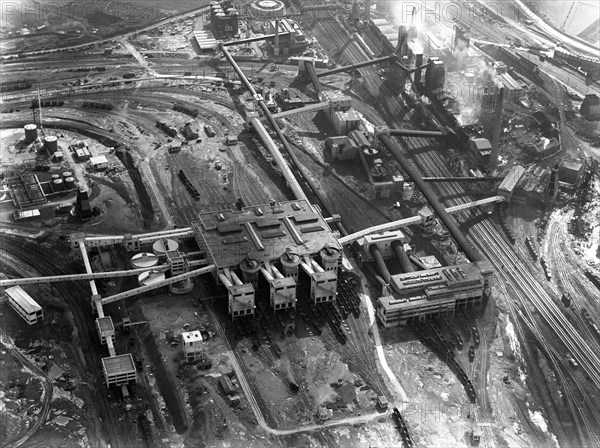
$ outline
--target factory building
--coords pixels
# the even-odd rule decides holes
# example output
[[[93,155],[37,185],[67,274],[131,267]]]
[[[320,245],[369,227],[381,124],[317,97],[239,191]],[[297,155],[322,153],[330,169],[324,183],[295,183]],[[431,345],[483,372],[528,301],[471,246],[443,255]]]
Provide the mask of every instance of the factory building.
[[[488,139],[482,138],[471,138],[469,141],[469,147],[472,153],[477,159],[482,160],[487,160],[491,154],[492,147]]]
[[[25,291],[19,286],[14,286],[5,290],[5,291],[10,307],[17,312],[18,315],[30,325],[32,325],[43,319],[43,311],[40,305]]]
[[[298,24],[293,20],[287,18],[283,18],[279,20],[273,20],[266,23],[264,31],[267,34],[279,34],[276,38],[274,44],[276,48],[276,54],[288,54],[296,51],[305,49],[308,45],[309,42],[307,41],[306,36]]]
[[[412,321],[421,320],[430,317],[437,317],[445,315],[453,315],[457,310],[476,307],[482,304],[483,298],[490,293],[493,274],[493,266],[487,261],[444,267],[423,271],[404,273],[391,276],[390,285],[391,294],[379,298],[377,305],[377,317],[384,327],[392,327],[406,324]]]
[[[229,37],[232,37],[238,34],[239,30],[239,15],[232,2],[227,1],[221,3],[215,2],[211,2],[210,9],[211,25],[213,33],[217,38],[222,39]]]
[[[319,209],[304,200],[299,200],[269,205],[262,205],[233,210],[225,210],[200,214],[198,222],[192,223],[197,244],[206,254],[207,264],[214,264],[217,268],[215,275],[217,281],[227,289],[229,314],[233,318],[253,315],[255,307],[255,291],[261,278],[270,284],[270,301],[273,311],[295,307],[297,283],[303,278],[310,282],[311,299],[313,303],[334,302],[337,289],[337,269],[341,261],[341,246],[322,216]]]
[[[195,40],[199,47],[201,51],[213,51],[217,45],[217,41],[214,36],[212,32],[207,30],[202,30],[198,31],[193,32]]]
[[[558,173],[559,185],[564,188],[568,189],[572,189],[578,186],[582,176],[584,169],[584,165],[580,162],[563,160],[559,166]]]
[[[347,136],[335,136],[333,137],[328,137],[325,143],[325,147],[330,150],[331,158],[335,161],[354,160],[357,156],[357,151],[358,149],[354,141]]]
[[[515,189],[522,177],[525,172],[525,168],[519,165],[514,165],[509,171],[505,177],[500,184],[497,191],[498,195],[504,196],[508,203],[511,199]]]
[[[600,120],[600,98],[595,94],[589,94],[585,96],[585,97],[581,105],[580,110],[581,115],[586,119],[591,121]]]

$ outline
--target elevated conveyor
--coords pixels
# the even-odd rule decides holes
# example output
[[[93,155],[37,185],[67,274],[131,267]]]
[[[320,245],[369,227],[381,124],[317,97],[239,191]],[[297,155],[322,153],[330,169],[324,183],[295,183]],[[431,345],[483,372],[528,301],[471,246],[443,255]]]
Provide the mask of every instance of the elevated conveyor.
[[[323,71],[317,73],[317,77],[320,78],[344,72],[351,71],[355,69],[387,62],[395,58],[395,56],[387,56],[378,58],[350,65],[327,70]]]

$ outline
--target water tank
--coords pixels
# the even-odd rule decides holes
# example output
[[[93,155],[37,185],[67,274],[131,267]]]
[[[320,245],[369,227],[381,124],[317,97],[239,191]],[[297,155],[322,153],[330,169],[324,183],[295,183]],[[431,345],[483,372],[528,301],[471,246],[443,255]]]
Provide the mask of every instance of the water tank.
[[[240,264],[240,268],[242,272],[242,279],[244,283],[251,283],[256,287],[258,280],[258,272],[260,269],[260,263],[256,260],[249,258],[245,258]]]
[[[58,174],[52,174],[51,176],[51,180],[53,181],[57,179],[60,179],[61,176]]]
[[[292,277],[296,279],[298,278],[298,273],[299,265],[301,260],[299,255],[295,253],[288,249],[284,254],[280,256],[280,262],[282,267],[283,275],[287,277]]]
[[[38,135],[37,132],[37,125],[35,124],[28,124],[24,126],[25,138],[28,141],[32,141],[36,140]]]
[[[138,284],[141,286],[148,286],[163,280],[166,278],[164,273],[162,272],[150,270],[142,273],[138,275]]]
[[[159,257],[165,256],[166,252],[177,251],[178,249],[178,244],[175,240],[169,239],[161,239],[163,240],[158,240],[154,242],[152,247],[153,253]]]
[[[50,136],[46,136],[44,140],[46,149],[48,150],[50,154],[54,154],[58,149],[58,139],[57,137],[53,135],[48,135]]]
[[[64,189],[64,184],[63,180],[59,178],[52,181],[52,187],[54,191],[59,191]]]
[[[131,266],[133,269],[148,268],[156,266],[159,262],[158,256],[152,253],[140,253],[135,255],[131,259]]]
[[[64,179],[65,188],[70,190],[75,188],[75,178],[73,177],[68,177]]]
[[[66,171],[62,173],[63,178],[73,177],[73,173],[69,171]]]
[[[326,271],[337,269],[338,265],[339,265],[340,259],[341,254],[338,248],[329,246],[325,246],[319,253],[321,258],[322,266]]]

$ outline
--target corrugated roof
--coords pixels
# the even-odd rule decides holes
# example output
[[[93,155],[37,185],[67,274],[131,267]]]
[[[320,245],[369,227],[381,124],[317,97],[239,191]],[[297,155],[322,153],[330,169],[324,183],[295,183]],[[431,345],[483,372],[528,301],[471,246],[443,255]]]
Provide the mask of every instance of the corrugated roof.
[[[19,286],[14,286],[5,290],[6,294],[16,302],[28,313],[32,313],[41,310],[41,307],[33,298]]]
[[[525,169],[519,165],[514,165],[510,170],[505,177],[499,186],[497,190],[513,191],[515,187],[525,172]]]

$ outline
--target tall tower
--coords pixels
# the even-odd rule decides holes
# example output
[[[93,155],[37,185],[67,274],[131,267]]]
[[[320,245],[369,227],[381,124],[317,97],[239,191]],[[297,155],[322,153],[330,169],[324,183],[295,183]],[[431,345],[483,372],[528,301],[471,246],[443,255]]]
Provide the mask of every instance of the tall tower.
[[[502,130],[501,125],[504,100],[504,89],[502,86],[499,90],[498,99],[496,105],[494,124],[492,139],[491,145],[492,145],[491,153],[489,161],[489,172],[492,173],[496,169],[498,160],[501,131]]]
[[[363,18],[365,22],[368,22],[370,18],[371,2],[371,0],[365,0],[364,7],[364,14]]]

